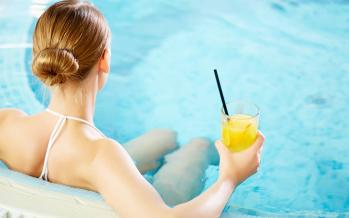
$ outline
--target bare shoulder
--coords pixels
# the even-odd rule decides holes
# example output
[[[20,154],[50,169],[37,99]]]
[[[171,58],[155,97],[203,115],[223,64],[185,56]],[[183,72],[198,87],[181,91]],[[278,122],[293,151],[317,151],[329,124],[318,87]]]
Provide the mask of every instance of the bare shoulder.
[[[104,139],[100,139],[95,142],[96,146],[96,151],[94,159],[92,163],[95,167],[99,167],[100,165],[104,165],[106,161],[110,161],[116,163],[116,162],[125,161],[129,161],[133,162],[131,158],[127,152],[121,144],[115,140],[110,138],[102,138]]]
[[[96,140],[93,147],[95,147],[93,157],[89,162],[89,183],[93,188],[99,192],[101,192],[101,187],[106,188],[105,183],[108,181],[113,181],[114,185],[118,180],[126,178],[124,176],[131,172],[138,172],[137,168],[132,159],[122,145],[116,141],[110,138],[104,138]]]
[[[0,111],[0,155],[4,150],[4,135],[6,135],[6,130],[8,129],[10,125],[9,125],[12,120],[16,118],[21,117],[27,116],[28,115],[24,112],[18,109],[12,108],[1,108]],[[8,144],[8,142],[5,143]]]
[[[19,109],[13,108],[2,108],[4,109],[0,109],[0,123],[4,122],[5,120],[10,119],[16,117],[28,116],[27,115],[24,111],[23,111]]]
[[[96,142],[98,148],[100,149],[104,149],[117,147],[121,146],[122,148],[122,145],[118,142],[115,140],[111,138],[105,138],[107,137],[103,138],[102,138],[95,141],[95,144]]]
[[[97,167],[101,167],[102,162],[110,161],[111,158],[114,163],[118,156],[126,155],[123,146],[115,140],[108,138],[91,139],[86,137],[82,137],[84,138],[78,142],[82,146],[78,146],[79,160],[78,162],[88,167],[86,172],[92,172],[90,171]],[[94,176],[88,173],[87,176]]]
[[[29,116],[26,113],[21,110],[13,108],[2,108],[4,109],[0,109],[0,133],[3,132],[2,129],[3,128],[6,126],[7,127],[9,126],[10,122],[21,117],[24,117]]]

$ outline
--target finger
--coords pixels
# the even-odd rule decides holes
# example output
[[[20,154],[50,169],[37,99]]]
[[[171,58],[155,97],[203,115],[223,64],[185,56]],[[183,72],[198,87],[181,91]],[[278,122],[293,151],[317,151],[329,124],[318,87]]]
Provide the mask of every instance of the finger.
[[[258,132],[257,134],[258,138],[263,145],[264,140],[265,142],[265,137],[263,133],[259,130],[258,131]]]
[[[259,129],[258,131],[258,135],[260,135],[263,139],[264,141],[265,137],[264,135]]]
[[[259,131],[257,135],[257,138],[255,142],[254,143],[253,147],[256,147],[254,148],[259,150],[262,146],[264,142],[265,138],[263,134]]]
[[[249,147],[245,150],[243,151],[246,152],[250,153],[255,154],[259,153],[260,149],[262,143],[260,138],[258,134],[257,137],[254,143]]]
[[[263,151],[264,146],[263,144],[260,148],[259,153],[262,153]]]

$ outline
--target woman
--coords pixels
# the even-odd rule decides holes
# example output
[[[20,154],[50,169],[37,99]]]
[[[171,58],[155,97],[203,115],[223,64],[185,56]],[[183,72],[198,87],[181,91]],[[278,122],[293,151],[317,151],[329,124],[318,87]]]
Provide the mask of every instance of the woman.
[[[256,141],[248,150],[237,153],[230,153],[220,141],[215,142],[220,158],[220,170],[218,180],[207,190],[190,201],[179,204],[173,207],[166,205],[158,193],[143,177],[124,148],[116,141],[106,137],[93,124],[93,117],[97,92],[105,85],[108,76],[110,56],[110,31],[101,13],[89,3],[76,1],[62,1],[54,4],[43,13],[36,24],[33,40],[33,57],[32,68],[34,75],[47,85],[51,92],[51,100],[46,111],[30,116],[16,109],[4,109],[0,111],[0,158],[12,169],[57,183],[88,189],[101,193],[106,202],[111,205],[120,217],[219,217],[231,194],[237,185],[256,172],[259,162],[259,156],[264,139],[260,132]]]

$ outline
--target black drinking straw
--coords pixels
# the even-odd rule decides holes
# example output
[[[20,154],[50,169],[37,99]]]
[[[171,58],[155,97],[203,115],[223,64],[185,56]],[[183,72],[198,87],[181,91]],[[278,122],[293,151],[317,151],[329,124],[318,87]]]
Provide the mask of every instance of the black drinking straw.
[[[221,87],[217,71],[218,70],[214,69],[214,72],[216,80],[220,95],[224,110],[225,114],[228,115],[229,115],[226,105],[224,98],[224,97]]]

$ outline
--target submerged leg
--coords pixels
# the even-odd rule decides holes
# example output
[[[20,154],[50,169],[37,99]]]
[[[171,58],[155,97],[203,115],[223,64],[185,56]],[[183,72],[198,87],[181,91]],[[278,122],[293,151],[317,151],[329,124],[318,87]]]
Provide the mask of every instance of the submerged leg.
[[[177,136],[176,132],[166,129],[154,129],[124,144],[125,148],[135,162],[138,169],[142,174],[146,173],[148,171],[158,168],[161,164],[164,155],[177,148],[177,143],[177,139],[176,141]]]
[[[210,144],[208,140],[203,138],[197,138],[192,140],[187,144],[182,146],[177,150],[168,155],[165,156],[165,163],[156,173],[153,178],[153,185],[158,192],[159,192],[166,203],[172,206],[190,200],[200,193],[204,187],[204,181],[205,171],[210,162]]]

